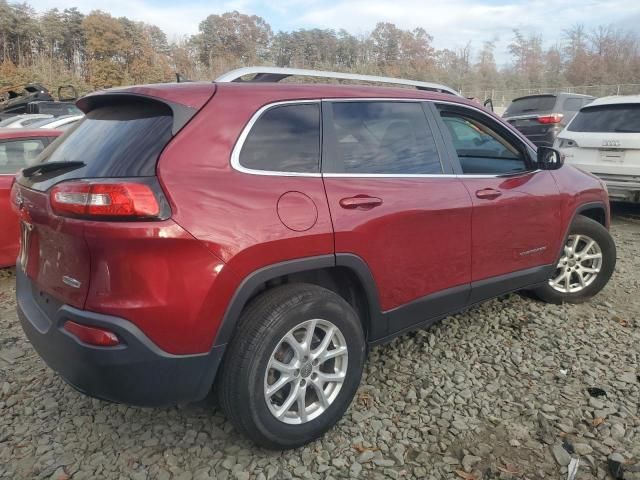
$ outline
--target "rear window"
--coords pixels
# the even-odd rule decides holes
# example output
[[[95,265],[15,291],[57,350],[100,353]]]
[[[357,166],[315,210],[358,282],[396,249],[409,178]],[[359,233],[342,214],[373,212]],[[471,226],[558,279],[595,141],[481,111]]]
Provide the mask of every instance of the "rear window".
[[[42,162],[68,162],[77,161],[84,162],[86,166],[72,172],[72,178],[89,177],[122,177],[151,176],[155,175],[156,164],[161,152],[172,137],[173,118],[171,108],[158,102],[137,100],[100,107],[91,111],[78,123],[43,153]]]
[[[579,112],[574,119],[568,126],[568,131],[583,132],[620,133],[640,133],[640,104],[622,104],[620,105],[609,105],[586,107]]]
[[[525,115],[530,113],[545,112],[553,110],[556,102],[556,97],[553,95],[542,95],[538,96],[532,96],[515,99],[509,106],[505,112],[504,116],[521,115]]]

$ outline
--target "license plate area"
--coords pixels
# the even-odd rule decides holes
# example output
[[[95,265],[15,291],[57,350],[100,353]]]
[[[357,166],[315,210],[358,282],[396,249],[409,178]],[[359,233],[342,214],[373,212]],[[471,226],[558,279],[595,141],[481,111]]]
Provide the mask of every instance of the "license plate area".
[[[605,149],[599,149],[600,160],[603,162],[620,164],[624,163],[625,155],[625,150]]]

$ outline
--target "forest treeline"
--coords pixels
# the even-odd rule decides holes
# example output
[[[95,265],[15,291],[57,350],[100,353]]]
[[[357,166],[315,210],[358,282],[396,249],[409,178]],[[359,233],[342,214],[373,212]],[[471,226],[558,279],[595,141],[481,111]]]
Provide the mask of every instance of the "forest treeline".
[[[510,63],[499,68],[495,59],[495,43],[470,44],[458,49],[435,49],[432,35],[421,28],[406,31],[389,22],[381,22],[367,35],[354,35],[344,30],[308,29],[275,32],[263,18],[234,11],[207,17],[200,22],[197,34],[170,41],[159,27],[98,11],[84,14],[75,8],[37,12],[26,3],[10,3],[0,0],[0,86],[37,81],[54,90],[58,85],[75,84],[81,92],[113,86],[174,80],[176,71],[188,79],[212,79],[221,73],[235,67],[259,64],[376,74],[442,82],[461,90],[505,89],[627,83],[640,83],[640,39],[636,32],[605,26],[589,30],[578,24],[563,32],[555,44],[546,48],[541,36],[514,30],[509,45]]]

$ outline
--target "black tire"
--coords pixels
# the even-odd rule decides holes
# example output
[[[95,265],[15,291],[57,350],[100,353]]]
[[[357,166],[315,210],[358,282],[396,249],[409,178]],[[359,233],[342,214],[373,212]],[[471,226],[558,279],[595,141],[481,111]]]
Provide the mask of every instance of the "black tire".
[[[571,226],[569,235],[585,235],[594,240],[600,248],[602,255],[602,264],[596,277],[592,283],[577,292],[560,292],[547,283],[533,290],[537,297],[546,302],[555,304],[570,303],[575,304],[585,302],[602,290],[609,280],[614,270],[616,262],[616,246],[608,230],[598,222],[584,216],[578,215]]]
[[[287,449],[299,447],[321,436],[339,420],[350,405],[359,385],[366,354],[366,344],[361,322],[352,307],[342,298],[330,290],[309,284],[287,284],[264,292],[251,301],[242,314],[237,331],[229,345],[223,363],[218,394],[223,411],[238,430],[260,446],[270,449]],[[273,415],[269,409],[264,388],[265,375],[271,355],[287,333],[304,321],[317,318],[326,320],[338,327],[346,343],[348,358],[344,382],[333,402],[318,417],[304,423],[294,425],[282,422]]]

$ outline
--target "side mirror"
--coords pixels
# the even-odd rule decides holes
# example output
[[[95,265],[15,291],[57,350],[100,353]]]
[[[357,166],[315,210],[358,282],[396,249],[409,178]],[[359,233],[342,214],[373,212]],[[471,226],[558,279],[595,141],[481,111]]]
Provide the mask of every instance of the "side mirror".
[[[489,98],[484,101],[483,106],[488,110],[492,112],[494,112],[494,108],[493,103],[491,98]]]
[[[562,155],[559,151],[555,149],[550,147],[541,146],[537,148],[537,161],[538,167],[542,170],[556,170],[560,168],[563,164],[564,159]]]

